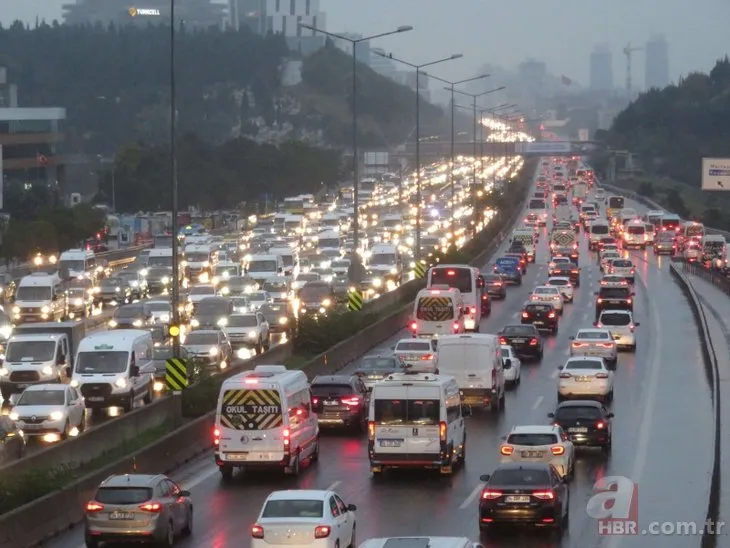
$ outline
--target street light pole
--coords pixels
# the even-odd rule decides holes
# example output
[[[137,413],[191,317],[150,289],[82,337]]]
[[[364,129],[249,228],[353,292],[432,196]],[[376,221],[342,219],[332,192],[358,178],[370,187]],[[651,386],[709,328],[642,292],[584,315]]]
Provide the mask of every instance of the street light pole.
[[[416,173],[416,232],[414,256],[416,260],[420,260],[421,250],[421,212],[422,192],[420,150],[420,75],[422,69],[430,66],[461,58],[464,54],[452,54],[451,56],[420,64],[414,64],[404,60],[395,57],[391,54],[376,52],[380,56],[387,58],[412,68],[416,70]]]
[[[352,166],[353,178],[353,214],[354,250],[352,258],[353,262],[361,260],[358,253],[359,247],[359,161],[357,126],[358,117],[357,102],[357,47],[359,43],[383,37],[413,30],[413,26],[401,26],[391,31],[354,39],[349,37],[320,29],[311,25],[300,23],[298,26],[330,37],[348,42],[352,45],[352,138],[353,160]],[[361,268],[355,267],[352,271],[352,276],[357,279],[349,280],[353,282],[360,282]]]
[[[176,82],[175,59],[175,38],[176,34],[175,27],[175,0],[170,0],[170,11],[171,15],[170,28],[170,148],[171,155],[170,159],[172,194],[172,288],[171,296],[172,325],[178,328],[177,334],[173,334],[173,354],[174,358],[180,358],[180,345],[179,328],[180,324],[179,303],[179,244],[177,236],[179,231],[178,214],[178,182],[176,132]]]

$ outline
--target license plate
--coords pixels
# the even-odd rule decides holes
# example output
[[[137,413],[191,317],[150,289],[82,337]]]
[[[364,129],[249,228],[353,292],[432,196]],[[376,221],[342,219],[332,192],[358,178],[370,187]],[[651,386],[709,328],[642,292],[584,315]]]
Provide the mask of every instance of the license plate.
[[[85,399],[91,402],[100,402],[104,400],[104,398],[99,396],[93,396],[89,397],[86,397]]]
[[[579,376],[577,380],[580,382],[590,382],[591,378],[586,376],[581,376],[580,378]]]
[[[334,406],[338,405],[338,402],[336,401],[325,401],[323,402],[325,406]]]
[[[247,460],[248,456],[248,452],[244,452],[240,453],[236,453],[230,454],[230,453],[226,455],[227,459],[227,460],[234,461],[243,461]]]
[[[587,427],[570,427],[569,429],[568,427],[568,432],[575,433],[585,433],[589,430],[588,429]]]
[[[134,513],[128,512],[120,512],[114,511],[116,512],[111,512],[109,515],[109,519],[112,520],[133,520],[134,518]]]
[[[409,355],[402,358],[406,361],[418,361],[420,358],[420,356],[418,355]]]
[[[383,447],[401,447],[403,440],[397,439],[385,439],[383,440],[379,440],[380,446]]]
[[[42,427],[42,424],[25,424],[23,428],[26,430],[33,430],[38,429]]]
[[[538,320],[533,322],[534,325],[544,325],[545,322],[544,321],[540,321]]]
[[[544,452],[540,451],[521,451],[521,457],[524,458],[541,458],[544,456]]]
[[[522,338],[515,338],[514,340],[513,338],[511,342],[516,343],[525,343],[526,341],[526,339]]]
[[[530,501],[530,497],[525,495],[510,495],[512,496],[507,496],[505,500],[509,503],[529,503]]]

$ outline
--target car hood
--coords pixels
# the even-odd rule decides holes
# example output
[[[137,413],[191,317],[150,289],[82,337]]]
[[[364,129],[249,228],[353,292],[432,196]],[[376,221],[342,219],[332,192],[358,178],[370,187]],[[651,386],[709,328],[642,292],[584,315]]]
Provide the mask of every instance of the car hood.
[[[22,417],[43,416],[47,416],[56,411],[65,412],[64,406],[58,405],[16,405],[13,409],[13,411]]]

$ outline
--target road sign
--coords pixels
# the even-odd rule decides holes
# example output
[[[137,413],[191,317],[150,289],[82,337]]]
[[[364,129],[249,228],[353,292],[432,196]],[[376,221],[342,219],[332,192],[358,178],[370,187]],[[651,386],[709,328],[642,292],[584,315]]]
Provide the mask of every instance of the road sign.
[[[348,292],[348,310],[353,311],[360,311],[363,306],[363,293],[359,290],[355,289]]]
[[[702,190],[719,191],[730,191],[730,158],[702,158]]]
[[[544,154],[548,155],[552,153],[567,153],[572,151],[572,142],[568,141],[538,141],[534,142],[529,142],[517,143],[517,153],[534,154]]]
[[[581,141],[589,141],[589,135],[590,137],[589,130],[587,129],[579,129],[578,132],[578,140]]]
[[[414,269],[414,273],[416,277],[417,278],[424,278],[426,273],[426,265],[424,261],[418,261],[415,265]]]
[[[187,364],[185,360],[177,358],[171,358],[166,360],[166,370],[165,379],[168,390],[175,391],[180,391],[186,388],[189,384],[187,370]]]

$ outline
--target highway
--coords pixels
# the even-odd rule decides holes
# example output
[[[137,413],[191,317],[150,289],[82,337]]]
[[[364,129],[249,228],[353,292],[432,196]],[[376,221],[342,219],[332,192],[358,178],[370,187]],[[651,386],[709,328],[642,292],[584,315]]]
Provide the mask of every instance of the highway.
[[[639,322],[637,354],[621,353],[616,371],[612,454],[608,461],[598,453],[579,453],[571,489],[571,518],[568,534],[559,540],[541,533],[524,532],[482,539],[486,547],[528,546],[547,547],[642,546],[682,547],[699,545],[699,539],[666,536],[648,541],[640,535],[633,537],[600,537],[596,522],[585,514],[585,506],[597,478],[609,475],[624,475],[638,482],[640,531],[654,521],[704,521],[707,502],[712,440],[711,409],[696,329],[690,307],[667,271],[666,260],[655,260],[651,251],[631,253],[637,266],[635,319]],[[264,499],[272,490],[291,488],[335,488],[347,503],[357,504],[358,543],[376,536],[417,535],[464,535],[478,540],[477,501],[482,486],[479,475],[492,472],[498,461],[500,439],[513,425],[544,424],[556,403],[557,368],[568,357],[570,336],[593,321],[593,300],[600,276],[596,260],[581,237],[582,280],[573,305],[567,305],[557,338],[547,337],[543,362],[523,364],[521,385],[507,394],[505,413],[496,418],[476,416],[468,418],[467,466],[449,479],[429,473],[392,473],[375,482],[370,475],[365,438],[323,431],[319,463],[307,469],[297,479],[263,474],[237,476],[231,484],[222,484],[211,453],[174,473],[173,478],[191,491],[196,511],[192,538],[179,541],[181,547],[220,548],[247,546],[250,531]],[[522,286],[510,288],[506,301],[494,301],[491,315],[481,322],[481,333],[494,333],[504,325],[518,321],[520,309],[535,285],[547,279],[547,234],[543,231],[535,265],[531,265]],[[84,547],[82,526],[46,544],[56,548],[79,548]],[[404,330],[378,348],[384,353],[408,332]],[[641,205],[631,203],[641,214]]]

